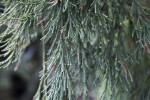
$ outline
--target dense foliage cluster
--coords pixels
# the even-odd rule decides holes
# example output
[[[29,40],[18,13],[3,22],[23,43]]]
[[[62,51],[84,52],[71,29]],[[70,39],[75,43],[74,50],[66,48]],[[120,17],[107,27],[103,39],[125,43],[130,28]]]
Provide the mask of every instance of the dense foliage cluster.
[[[34,98],[36,100],[62,100],[65,95],[71,100],[76,100],[78,96],[82,95],[83,100],[88,100],[88,95],[89,91],[101,87],[99,95],[100,95],[100,100],[123,100],[122,95],[129,95],[124,100],[139,98],[139,100],[148,99],[148,94],[142,94],[143,90],[139,92],[133,91],[133,87],[131,84],[134,82],[135,70],[132,66],[136,64],[144,52],[150,53],[149,45],[150,43],[150,23],[148,16],[150,13],[150,9],[142,6],[135,0],[2,0],[0,3],[5,6],[5,10],[0,16],[0,26],[7,25],[7,29],[0,34],[0,41],[2,50],[0,56],[1,57],[6,57],[0,63],[0,68],[7,68],[12,63],[20,61],[22,54],[31,41],[35,40],[37,36],[42,35],[41,41],[42,43],[42,50],[43,69],[40,73],[41,81],[37,92]],[[146,92],[150,95],[150,90]],[[134,95],[139,93],[139,97]],[[129,93],[133,92],[133,94]]]

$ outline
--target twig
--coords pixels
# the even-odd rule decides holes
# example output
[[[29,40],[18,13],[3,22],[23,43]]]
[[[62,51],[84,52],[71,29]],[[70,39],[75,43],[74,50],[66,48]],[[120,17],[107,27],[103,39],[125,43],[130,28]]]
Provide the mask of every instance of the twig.
[[[58,0],[55,0],[51,2],[47,2],[47,4],[52,4],[52,8],[54,6],[58,3]]]
[[[14,71],[17,71],[19,68],[21,61],[22,56],[24,53],[24,49],[22,52],[16,65],[14,68]]]
[[[45,82],[51,74],[54,69],[55,69],[57,62],[56,62],[51,69],[49,73],[45,79]]]

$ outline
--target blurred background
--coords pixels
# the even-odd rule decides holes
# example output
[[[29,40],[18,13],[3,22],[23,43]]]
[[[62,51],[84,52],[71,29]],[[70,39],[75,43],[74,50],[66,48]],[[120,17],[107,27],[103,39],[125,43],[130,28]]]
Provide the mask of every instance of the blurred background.
[[[41,46],[40,41],[41,40],[37,39],[39,41],[32,41],[30,45],[27,47],[22,56],[20,63],[19,62],[17,67],[16,68],[16,63],[12,64],[11,64],[9,69],[0,69],[0,100],[33,100],[33,96],[34,96],[38,88],[40,78],[39,77],[39,73],[41,69],[42,71],[41,62]],[[1,28],[0,26],[0,33],[2,33],[6,28],[6,26],[2,26]],[[0,56],[0,60],[6,59],[1,57]],[[0,53],[2,53],[1,50],[3,48],[0,48]],[[3,44],[1,43],[0,43],[1,46]]]

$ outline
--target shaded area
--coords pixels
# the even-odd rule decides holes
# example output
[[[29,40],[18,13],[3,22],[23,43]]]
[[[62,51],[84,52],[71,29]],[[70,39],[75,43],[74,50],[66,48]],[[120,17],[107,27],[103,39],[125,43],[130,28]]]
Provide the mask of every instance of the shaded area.
[[[39,68],[42,68],[41,65],[40,53],[39,53],[41,48],[39,48],[40,44],[38,41],[33,42],[35,43],[31,43],[31,44],[25,51],[22,57],[21,64],[20,62],[19,68],[15,73],[14,68],[16,65],[16,63],[15,63],[11,65],[9,70],[3,69],[0,70],[0,100],[33,100],[33,96],[34,96],[38,88],[39,82],[39,72],[41,69]],[[3,59],[5,58],[0,58]]]

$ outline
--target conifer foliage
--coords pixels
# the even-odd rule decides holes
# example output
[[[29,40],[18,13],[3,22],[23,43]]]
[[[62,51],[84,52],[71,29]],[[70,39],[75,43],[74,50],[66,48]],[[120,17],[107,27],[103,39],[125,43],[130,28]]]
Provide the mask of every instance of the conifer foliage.
[[[69,100],[76,100],[81,94],[83,100],[89,100],[89,90],[96,88],[102,87],[99,100],[122,100],[122,96],[131,91],[134,73],[132,66],[137,63],[139,57],[143,56],[143,51],[150,53],[149,45],[150,43],[150,22],[147,16],[150,14],[150,9],[145,7],[141,6],[139,2],[135,0],[1,0],[0,4],[5,6],[4,12],[0,16],[0,26],[7,25],[7,29],[0,34],[0,41],[2,50],[0,56],[1,57],[6,57],[0,63],[0,68],[8,68],[11,63],[20,61],[23,52],[30,42],[36,39],[37,36],[42,35],[41,41],[42,45],[42,65],[43,69],[40,73],[40,84],[34,99],[37,100],[63,100],[64,96],[67,96]],[[132,95],[128,95],[128,98],[132,98]],[[130,100],[126,98],[125,100]]]

